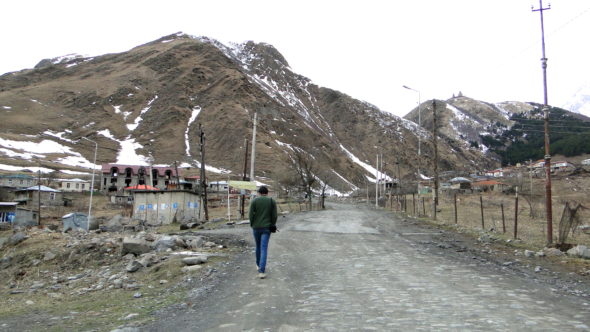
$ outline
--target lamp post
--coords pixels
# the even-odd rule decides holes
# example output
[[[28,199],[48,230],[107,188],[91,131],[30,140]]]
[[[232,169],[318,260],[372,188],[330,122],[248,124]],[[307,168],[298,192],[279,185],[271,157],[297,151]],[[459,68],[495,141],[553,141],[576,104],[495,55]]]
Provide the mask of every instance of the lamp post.
[[[97,148],[98,146],[96,142],[92,140],[85,137],[82,137],[82,138],[95,144],[94,161],[93,160],[92,171],[92,177],[90,191],[90,199],[88,212],[88,216],[87,231],[89,230],[91,219],[91,213],[93,196],[94,186],[94,179],[95,169],[97,154]]]
[[[403,85],[403,88],[410,90],[411,90],[418,93],[418,124],[421,128],[421,96],[420,91],[409,87],[405,85]],[[420,134],[418,134],[418,154],[420,157],[421,153],[421,141]]]

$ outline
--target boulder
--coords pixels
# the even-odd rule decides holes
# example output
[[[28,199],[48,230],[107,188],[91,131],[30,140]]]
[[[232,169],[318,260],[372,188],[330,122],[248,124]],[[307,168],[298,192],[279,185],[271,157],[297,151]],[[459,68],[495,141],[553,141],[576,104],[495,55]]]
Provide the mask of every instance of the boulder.
[[[144,267],[149,267],[155,264],[156,264],[160,261],[157,255],[156,255],[152,253],[141,254],[139,261]]]
[[[26,240],[28,237],[25,233],[21,232],[18,232],[14,234],[9,238],[8,243],[11,245],[15,245],[20,243]]]
[[[54,259],[58,256],[54,253],[49,251],[47,252],[46,252],[44,256],[43,261],[49,261]]]
[[[155,241],[154,246],[155,250],[158,251],[166,251],[167,249],[171,249],[175,248],[177,244],[176,241],[177,237],[175,236],[171,236],[165,235],[167,236],[162,236],[162,237]]]
[[[0,249],[2,249],[5,244],[8,243],[9,239],[8,237],[0,237]]]
[[[118,232],[122,230],[123,228],[123,220],[124,218],[120,215],[116,215],[105,223],[101,228],[101,230],[108,232]]]
[[[187,246],[184,240],[180,237],[176,237],[175,239],[175,243],[176,247],[184,248],[188,247]]]
[[[531,257],[535,256],[535,252],[530,250],[526,250],[525,249],[524,254],[527,257]]]
[[[186,265],[190,266],[202,264],[206,263],[208,260],[206,256],[193,256],[189,257],[186,257],[182,259],[182,262]]]
[[[545,255],[549,257],[558,256],[562,256],[566,254],[558,249],[554,248],[546,248],[545,250],[544,248]]]
[[[137,256],[151,251],[149,244],[143,239],[134,238],[128,237],[123,238],[122,251],[122,257],[129,253],[131,253]]]
[[[181,269],[181,272],[186,273],[188,273],[196,271],[201,269],[202,267],[202,265],[194,265],[190,266],[186,266]]]
[[[587,259],[590,259],[590,248],[587,247],[583,245],[579,245],[577,246],[572,248],[567,251],[567,254],[570,256],[579,257]]]
[[[186,247],[190,249],[197,249],[202,247],[204,243],[204,241],[203,237],[199,236],[183,236],[183,239],[186,244]]]

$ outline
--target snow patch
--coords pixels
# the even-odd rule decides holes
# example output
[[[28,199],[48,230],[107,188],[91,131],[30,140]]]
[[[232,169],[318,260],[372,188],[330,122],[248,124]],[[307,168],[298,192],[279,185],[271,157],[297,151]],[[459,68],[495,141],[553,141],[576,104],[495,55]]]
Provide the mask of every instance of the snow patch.
[[[149,111],[151,107],[151,105],[158,97],[157,95],[149,101],[147,106],[143,109],[140,112],[140,113],[134,121],[134,123],[132,124],[128,124],[126,125],[127,127],[130,131],[134,131],[139,125],[143,119],[142,117],[145,113]]]
[[[54,170],[46,168],[40,167],[22,167],[0,164],[0,170],[13,171],[23,171],[27,170],[33,172],[50,173],[52,173]]]
[[[340,143],[340,148],[345,152],[352,161],[362,167],[366,170],[371,174],[373,175],[377,175],[377,170],[371,166],[363,162],[353,154],[349,151],[341,144]],[[384,176],[385,180],[390,181],[391,181],[391,177],[387,176],[387,175],[382,173],[381,176]],[[375,182],[376,180],[375,178],[371,178],[367,176],[367,177],[371,182]]]
[[[186,156],[190,156],[189,134],[190,127],[193,122],[194,122],[201,111],[201,107],[197,106],[193,108],[191,116],[188,122],[187,127],[185,131],[185,150]]]

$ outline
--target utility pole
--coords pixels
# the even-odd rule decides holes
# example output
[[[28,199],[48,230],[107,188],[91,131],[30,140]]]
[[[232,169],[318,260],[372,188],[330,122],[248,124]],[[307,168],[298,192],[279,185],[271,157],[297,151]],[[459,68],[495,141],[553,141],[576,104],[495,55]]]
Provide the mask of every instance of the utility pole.
[[[383,180],[383,189],[382,193],[384,198],[385,196],[385,190],[387,186],[387,177],[384,170],[383,172],[383,170],[386,164],[383,160],[383,154],[381,154],[381,177]]]
[[[94,184],[94,179],[95,169],[97,154],[97,146],[98,148],[97,142],[96,142],[85,137],[82,137],[82,138],[95,144],[94,159],[92,167],[93,169],[92,173],[92,177],[90,191],[90,197],[88,213],[87,231],[89,231],[89,229],[91,221],[91,215],[93,198]]]
[[[205,221],[208,221],[208,218],[207,191],[206,173],[205,166],[205,135],[202,129],[201,123],[199,125],[200,147],[201,164],[200,177],[202,189],[203,205]]]
[[[247,181],[247,174],[248,154],[248,141],[246,138],[244,141],[244,149],[245,151],[244,162],[243,181]],[[241,219],[245,219],[245,196],[246,195],[242,194],[240,195],[241,199],[240,211]]]
[[[375,188],[376,194],[375,203],[375,207],[378,208],[378,200],[379,192],[378,194],[379,182],[379,154],[377,154],[376,157],[376,184]]]
[[[434,175],[434,179],[433,202],[433,217],[435,221],[437,217],[436,215],[438,202],[438,188],[439,184],[438,173],[438,148],[437,144],[438,132],[438,125],[436,109],[436,101],[434,98],[432,102],[433,110],[433,137],[434,159],[433,163]]]
[[[38,175],[38,216],[37,214],[38,222],[38,226],[41,226],[41,169],[39,166]]]
[[[250,176],[250,181],[255,181],[254,174],[255,164],[256,144],[256,138],[257,118],[257,112],[254,113],[253,126],[252,147],[251,163]]]
[[[177,187],[176,185],[178,191],[180,188],[181,190],[180,185],[179,176],[177,164],[177,161],[174,161],[175,171],[176,175]],[[153,183],[152,184],[153,186]]]
[[[550,9],[550,5],[546,8],[543,7],[542,0],[539,0],[539,8],[537,9],[532,8],[533,12],[538,11],[540,14],[541,22],[542,44],[542,59],[541,57],[543,76],[544,100],[543,108],[544,112],[544,140],[545,150],[544,163],[546,174],[546,208],[547,230],[547,244],[552,244],[552,238],[553,229],[552,222],[552,200],[551,177],[551,158],[550,151],[549,128],[549,112],[547,88],[547,60],[545,52],[544,27],[543,11]]]

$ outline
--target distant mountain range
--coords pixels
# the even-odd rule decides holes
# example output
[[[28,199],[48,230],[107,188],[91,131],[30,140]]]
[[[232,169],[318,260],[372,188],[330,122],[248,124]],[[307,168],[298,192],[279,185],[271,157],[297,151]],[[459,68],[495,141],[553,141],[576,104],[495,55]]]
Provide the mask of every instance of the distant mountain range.
[[[212,39],[177,33],[134,48],[126,52],[91,57],[71,56],[42,60],[36,67],[0,76],[0,170],[34,169],[39,166],[66,172],[90,172],[95,145],[81,137],[86,137],[98,144],[97,163],[170,164],[175,162],[185,167],[199,167],[199,125],[203,129],[206,139],[206,161],[210,177],[224,179],[243,174],[245,140],[251,140],[254,112],[258,117],[255,176],[268,182],[279,181],[293,166],[296,154],[305,155],[316,164],[315,176],[339,192],[350,192],[375,181],[376,155],[383,155],[384,169],[389,177],[418,178],[418,172],[432,176],[432,109],[426,101],[421,108],[422,128],[417,125],[417,108],[403,118],[382,111],[373,105],[328,88],[317,86],[307,78],[292,71],[286,59],[272,45],[250,42],[240,44],[224,45]],[[486,137],[493,137],[513,127],[512,116],[530,112],[536,107],[532,104],[519,102],[491,104],[463,97],[441,101],[439,112],[442,138],[439,142],[440,169],[469,172],[497,167],[500,163],[499,146],[491,146]],[[421,154],[416,153],[420,136]]]
[[[530,102],[505,102],[492,104],[461,96],[442,102],[443,106],[437,108],[440,135],[444,137],[450,142],[466,147],[477,148],[490,157],[494,157],[504,165],[512,165],[524,161],[542,159],[545,154],[544,145],[544,116],[543,105]],[[550,153],[563,155],[567,157],[590,153],[590,118],[578,113],[570,112],[560,108],[550,107],[549,112]],[[421,108],[421,123],[424,128],[432,131],[433,123],[433,116],[431,102],[425,102]],[[418,121],[418,107],[408,114],[405,118],[412,121]]]

